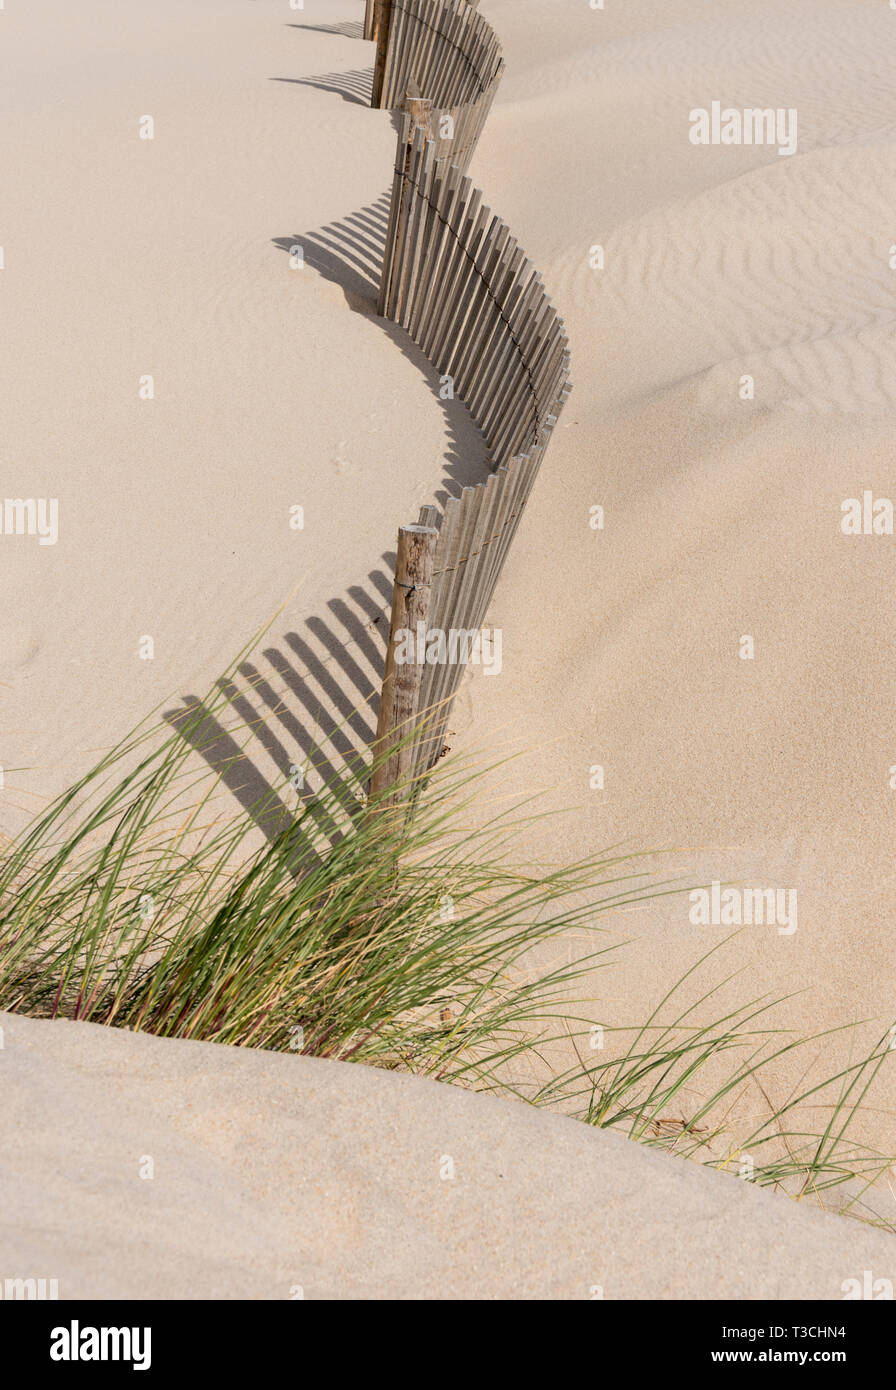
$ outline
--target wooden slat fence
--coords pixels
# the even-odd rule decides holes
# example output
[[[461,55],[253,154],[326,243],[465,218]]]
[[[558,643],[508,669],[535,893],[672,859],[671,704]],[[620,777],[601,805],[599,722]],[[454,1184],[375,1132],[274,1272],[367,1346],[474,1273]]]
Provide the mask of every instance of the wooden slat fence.
[[[469,0],[366,0],[364,36],[377,42],[373,105],[405,109],[398,142],[379,301],[379,313],[404,328],[471,413],[491,452],[489,478],[448,501],[440,518],[436,507],[423,508],[417,523],[400,528],[391,627],[370,796],[381,804],[406,794],[407,782],[425,775],[440,755],[453,699],[465,672],[466,641],[477,640],[509,548],[560,413],[570,391],[568,342],[562,321],[546,293],[541,278],[508,227],[488,206],[465,173],[505,66],[498,38]],[[456,658],[396,671],[397,636],[420,623],[425,632],[457,635]],[[445,113],[453,117],[453,128],[446,134]]]
[[[561,319],[546,294],[542,281],[506,224],[483,204],[483,195],[458,168],[437,158],[435,142],[407,115],[399,137],[379,311],[407,330],[442,377],[451,377],[454,395],[466,403],[490,450],[493,470],[487,481],[447,502],[435,542],[431,586],[426,617],[428,631],[479,633],[511,542],[561,410],[570,391],[568,342]],[[423,666],[419,681],[418,712],[438,707],[418,733],[409,758],[404,747],[400,761],[404,776],[424,774],[439,756],[452,701],[466,669],[462,660]],[[387,765],[378,781],[385,787],[398,766]]]
[[[448,160],[466,171],[496,93],[504,68],[501,46],[494,31],[469,0],[369,0],[364,36],[378,39],[379,48],[372,100],[374,107],[400,108],[409,89],[418,90],[432,102],[434,110],[433,133],[436,160]]]

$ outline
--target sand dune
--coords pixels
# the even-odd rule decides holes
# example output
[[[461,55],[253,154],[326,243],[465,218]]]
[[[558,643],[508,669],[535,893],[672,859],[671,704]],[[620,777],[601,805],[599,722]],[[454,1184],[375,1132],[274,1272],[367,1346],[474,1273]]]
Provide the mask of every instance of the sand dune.
[[[753,928],[729,948],[718,974],[743,968],[742,996],[800,991],[778,1020],[806,1034],[858,1018],[889,1026],[896,986],[892,948],[894,537],[843,537],[840,504],[865,489],[893,497],[894,317],[894,14],[860,0],[790,1],[630,0],[597,12],[565,0],[481,0],[504,43],[508,70],[470,173],[521,240],[567,318],[575,388],[486,621],[505,631],[501,679],[471,678],[452,719],[462,746],[532,749],[501,773],[501,793],[546,788],[546,801],[579,809],[531,832],[533,858],[568,858],[625,839],[634,849],[676,847],[672,865],[693,882],[732,878],[799,889],[800,928],[792,938]],[[394,533],[422,504],[483,476],[483,447],[461,404],[439,402],[428,364],[375,319],[374,287],[395,134],[389,116],[365,106],[373,50],[358,40],[356,0],[310,0],[294,23],[280,0],[162,0],[150,6],[45,0],[2,17],[11,72],[3,93],[5,434],[10,491],[60,499],[59,545],[0,549],[4,592],[18,597],[0,616],[4,786],[0,828],[9,833],[151,707],[201,692],[298,582],[249,671],[268,681],[240,710],[277,714],[250,752],[257,779],[286,768],[318,720],[343,726],[336,750],[369,742],[373,722],[363,704],[376,687]],[[261,1297],[438,1294],[605,1297],[838,1297],[843,1278],[892,1263],[885,1238],[552,1117],[405,1078],[11,1018],[4,1061],[20,1121],[11,1182],[30,1169],[21,1221],[6,1225],[5,1257],[51,1272],[84,1295]],[[629,1024],[724,930],[692,927],[681,900],[667,899],[619,921],[627,965],[595,982],[595,1019]],[[799,152],[692,146],[687,114],[713,101],[799,109]],[[780,1104],[808,1060],[829,1073],[850,1054],[846,1038],[767,1074],[767,1095]],[[896,1148],[896,1080],[890,1073],[862,1131],[869,1143]],[[469,1186],[438,1182],[437,1155],[458,1149]],[[139,1246],[114,1232],[144,1197]],[[158,1177],[138,1187],[137,1160],[155,1152]],[[295,240],[309,247],[304,271],[288,266]],[[592,765],[605,766],[605,791],[587,789]],[[137,138],[144,113],[157,120],[153,142]],[[755,637],[755,660],[738,659],[741,635]],[[142,374],[155,376],[155,400],[138,398]],[[592,505],[605,507],[605,530],[589,529]],[[755,400],[738,398],[742,376],[754,376]],[[306,510],[303,531],[287,525],[294,504]]]
[[[746,967],[743,991],[801,992],[779,1015],[800,1032],[871,1018],[863,1038],[887,1030],[896,983],[887,941],[892,914],[893,744],[887,713],[893,681],[892,538],[841,535],[841,503],[866,488],[891,497],[895,280],[890,264],[895,98],[886,77],[893,32],[890,13],[855,4],[762,6],[638,3],[558,20],[559,8],[542,7],[532,30],[526,8],[490,0],[485,9],[506,39],[508,76],[480,150],[478,168],[505,214],[516,219],[568,321],[576,389],[487,620],[505,628],[502,680],[472,680],[463,739],[477,746],[527,729],[532,753],[504,778],[520,791],[545,786],[558,805],[577,807],[558,832],[532,833],[533,855],[583,854],[621,839],[635,847],[680,847],[667,863],[693,883],[715,878],[799,888],[800,928],[790,940],[753,927],[726,951],[724,967]],[[690,926],[685,905],[672,899],[620,921],[620,936],[636,938],[628,970],[595,984],[597,1017],[630,1020],[725,930]],[[798,107],[800,148],[789,158],[766,148],[699,148],[688,143],[688,112],[717,98],[733,106]],[[890,1068],[865,1134],[892,1149],[896,1085]],[[800,1069],[784,1067],[767,1079],[775,1102],[787,1095]],[[820,1068],[849,1054],[847,1042],[817,1044],[812,1054]],[[755,637],[755,660],[738,659],[743,634]],[[605,791],[589,791],[589,770],[605,768]],[[604,531],[588,528],[593,504],[605,509]],[[738,397],[743,375],[754,376],[755,400]],[[604,270],[590,268],[589,248],[604,247]]]
[[[896,1278],[896,1257],[889,1237],[853,1222],[788,1203],[735,1178],[700,1170],[558,1116],[428,1081],[325,1061],[132,1035],[87,1024],[41,1022],[2,1015],[6,1143],[2,1179],[17,1192],[0,1223],[1,1269],[59,1280],[59,1298],[517,1298],[538,1299],[761,1298],[840,1299],[844,1282],[870,1268],[876,1278]]]
[[[827,149],[756,170],[683,203],[656,210],[613,231],[604,248],[607,269],[599,278],[580,259],[569,294],[577,306],[603,316],[602,337],[615,330],[624,347],[613,377],[629,395],[636,379],[644,394],[675,384],[676,373],[709,372],[700,404],[708,411],[736,414],[741,403],[731,384],[747,371],[757,379],[760,408],[768,411],[786,405],[818,411],[893,409],[892,338],[896,301],[890,258],[888,190],[896,178],[896,146],[871,146],[858,149]],[[652,379],[638,363],[648,340],[665,368]]]
[[[276,734],[281,772],[321,718],[342,722],[374,689],[383,654],[374,620],[389,608],[388,560],[399,523],[482,468],[483,447],[459,403],[442,403],[426,360],[395,342],[375,318],[375,288],[395,138],[391,118],[364,105],[372,48],[316,25],[358,17],[356,3],[325,3],[304,15],[281,4],[203,3],[117,6],[93,0],[75,22],[61,0],[3,16],[8,65],[0,155],[7,172],[3,247],[6,488],[15,496],[59,499],[59,541],[52,547],[13,537],[0,550],[4,591],[20,596],[0,617],[4,787],[0,825],[8,834],[152,708],[203,692],[295,589],[296,597],[273,628],[257,665],[291,701]],[[305,270],[291,270],[289,248],[299,238],[310,245]],[[362,714],[345,737],[366,746],[373,728]],[[258,776],[271,776],[270,751],[255,743]],[[65,61],[49,57],[49,32],[65,39]],[[154,139],[139,139],[140,117],[154,117]],[[304,507],[304,529],[290,529],[290,508]],[[154,400],[139,398],[142,376],[153,376]],[[152,660],[139,656],[144,635],[155,642]]]

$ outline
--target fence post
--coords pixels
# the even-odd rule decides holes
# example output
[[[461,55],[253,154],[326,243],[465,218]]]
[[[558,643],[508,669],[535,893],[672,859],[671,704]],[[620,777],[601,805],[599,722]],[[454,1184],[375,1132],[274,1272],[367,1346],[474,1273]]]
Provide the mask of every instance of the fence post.
[[[418,624],[426,625],[438,531],[434,527],[418,525],[401,526],[399,532],[389,636],[374,752],[378,765],[370,781],[368,801],[387,805],[407,795],[407,786],[391,796],[383,794],[412,773],[414,718],[418,711],[418,700],[425,662],[418,659]],[[404,630],[412,634],[414,660],[396,661],[396,649],[399,633]]]
[[[366,0],[366,5],[363,32],[363,36],[365,40],[375,40],[376,36],[375,23],[376,0]]]
[[[410,120],[405,139],[404,124],[399,132],[392,200],[386,239],[377,313],[382,317],[386,315],[397,247],[403,245],[414,194],[407,177],[409,171],[415,133],[417,129],[422,129],[427,140],[432,138],[432,122],[433,104],[431,100],[421,97],[415,83],[409,82],[402,110]]]
[[[377,44],[372,89],[371,106],[377,108],[381,105],[388,48],[388,40],[392,17],[392,0],[375,0],[372,24],[372,37]]]

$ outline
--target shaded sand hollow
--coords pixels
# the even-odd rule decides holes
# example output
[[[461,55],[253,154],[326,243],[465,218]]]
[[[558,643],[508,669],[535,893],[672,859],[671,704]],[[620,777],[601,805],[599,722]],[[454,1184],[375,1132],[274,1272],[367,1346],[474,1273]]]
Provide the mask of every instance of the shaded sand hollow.
[[[896,94],[891,78],[896,12],[860,1],[631,0],[599,10],[571,0],[481,0],[505,46],[507,73],[470,173],[531,255],[568,322],[575,387],[487,619],[504,630],[501,676],[471,675],[452,720],[461,745],[531,750],[501,774],[501,792],[539,787],[575,812],[530,834],[532,857],[567,858],[625,839],[634,848],[678,847],[671,866],[696,882],[732,879],[799,890],[799,930],[747,929],[717,970],[745,969],[739,998],[801,991],[778,1018],[805,1033],[869,1017],[888,1027],[896,994],[892,933],[894,537],[844,537],[839,528],[844,497],[893,495]],[[190,1],[35,0],[0,14],[2,60],[4,471],[12,495],[59,499],[58,544],[3,537],[0,630],[1,828],[9,833],[151,707],[202,692],[296,584],[299,588],[253,661],[282,709],[250,756],[259,781],[287,770],[317,721],[343,723],[375,686],[394,532],[421,506],[482,477],[483,446],[460,405],[440,401],[427,363],[375,317],[375,280],[395,133],[389,114],[367,109],[372,49],[358,39],[361,0]],[[7,1173],[24,1202],[3,1258],[57,1272],[74,1293],[194,1293],[202,1241],[218,1252],[205,1292],[451,1292],[629,1296],[838,1296],[842,1280],[867,1267],[888,1274],[885,1237],[775,1200],[739,1183],[518,1107],[364,1070],[10,1020],[2,1067],[28,1120]],[[691,926],[684,900],[666,899],[619,920],[626,964],[595,982],[595,1020],[639,1022],[664,986],[728,929]],[[691,145],[688,113],[713,102],[798,109],[799,150]],[[807,1062],[831,1072],[848,1056],[848,1040],[819,1043],[802,1062],[777,1066],[742,1104],[753,1117],[782,1102]],[[896,1083],[886,1075],[863,1137],[896,1148]],[[307,1246],[290,1244],[296,1190],[306,1191]],[[455,1146],[463,1179],[441,1184],[434,1164]],[[373,722],[365,710],[344,726],[351,745],[367,743]],[[162,1154],[153,1183],[133,1177],[138,1157]],[[84,1098],[68,1129],[57,1121],[70,1087]],[[197,1069],[192,1104],[167,1079]],[[392,1243],[398,1218],[414,1233],[405,1250]],[[305,246],[305,269],[289,267],[294,243]],[[743,375],[754,377],[755,399],[738,398]]]
[[[875,1278],[896,1279],[896,1249],[888,1236],[853,1221],[787,1202],[730,1176],[702,1170],[565,1118],[426,1080],[325,1061],[129,1034],[88,1024],[38,1021],[1,1014],[5,1141],[1,1162],[5,1198],[0,1223],[0,1274],[58,1278],[60,1298],[378,1298],[676,1299],[843,1298],[841,1284],[870,1268]]]

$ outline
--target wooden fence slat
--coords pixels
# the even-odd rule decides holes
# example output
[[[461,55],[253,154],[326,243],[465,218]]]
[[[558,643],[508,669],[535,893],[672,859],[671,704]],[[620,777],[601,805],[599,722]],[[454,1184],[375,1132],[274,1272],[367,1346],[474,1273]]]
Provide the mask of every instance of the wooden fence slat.
[[[444,16],[444,25],[441,42],[431,64],[428,79],[430,90],[438,94],[438,101],[440,105],[445,101],[453,99],[453,87],[448,76],[452,66],[452,60],[456,58],[458,39],[462,31],[462,11],[454,10]]]
[[[464,247],[464,228],[481,199],[480,191],[472,189],[469,179],[463,176],[453,210],[450,216],[450,237],[439,287],[440,294],[426,335],[420,342],[421,349],[433,364],[440,369],[436,346],[439,341],[449,301],[465,258]]]
[[[518,456],[501,469],[506,476],[504,503],[498,522],[496,542],[491,553],[485,582],[492,592],[496,585],[512,538],[515,533],[531,489],[534,474],[531,467],[532,461],[528,456]]]
[[[497,475],[491,475],[487,482],[475,489],[475,515],[472,528],[462,540],[460,561],[450,608],[440,615],[440,624],[447,633],[472,632],[477,640],[491,595],[483,589],[482,580],[488,560],[495,515],[501,499],[502,481]],[[444,704],[451,699],[464,678],[467,663],[456,663],[438,671],[430,693],[431,703]],[[436,743],[441,746],[444,729],[450,709],[446,707],[434,730]]]
[[[459,172],[453,166],[435,161],[435,177],[429,196],[426,200],[427,219],[426,236],[421,247],[421,263],[418,281],[418,294],[408,325],[408,330],[416,342],[420,342],[426,315],[440,277],[448,229],[447,212],[457,187]]]
[[[435,147],[433,143],[433,162],[435,174],[431,198],[421,200],[423,216],[414,294],[406,319],[405,325],[411,337],[417,340],[417,327],[438,259],[440,238],[444,227],[439,215],[438,207],[449,172],[449,166],[438,163],[434,156]]]
[[[447,105],[464,105],[469,98],[469,89],[468,64],[464,56],[465,38],[465,27],[463,14],[458,10],[451,38],[454,47],[448,50],[444,72],[441,78],[440,94]]]
[[[447,634],[451,629],[457,627],[458,595],[462,582],[465,563],[478,516],[481,488],[470,487],[463,489],[457,527],[457,548],[450,576],[450,583],[446,591],[441,610],[432,618],[432,626],[439,628]],[[434,675],[430,688],[429,703],[436,703],[445,698],[451,673],[447,663],[433,667]]]
[[[509,317],[519,290],[519,277],[527,259],[512,237],[505,248],[506,264],[505,273],[496,287],[489,314],[488,331],[480,349],[478,363],[474,363],[467,398],[468,407],[476,420],[484,417],[491,402],[493,392],[497,389],[500,372],[506,351],[513,346]]]
[[[456,238],[456,252],[450,272],[450,279],[444,290],[441,311],[436,324],[434,335],[425,351],[427,356],[440,371],[446,371],[446,348],[449,341],[450,330],[466,283],[466,275],[469,257],[468,247],[476,229],[482,225],[481,191],[474,189],[462,210]]]
[[[398,214],[395,227],[393,261],[387,301],[385,308],[385,316],[394,319],[403,279],[411,210],[411,185],[410,180],[415,162],[414,140],[412,135],[406,143],[400,186]],[[406,128],[410,135],[410,123]]]
[[[549,413],[549,406],[556,392],[552,384],[556,379],[556,373],[563,358],[564,348],[563,339],[542,335],[529,365],[529,380],[537,412],[537,431],[543,427],[543,421]]]
[[[416,632],[418,622],[426,622],[432,581],[433,562],[438,534],[434,527],[402,526],[399,531],[389,639],[377,728],[375,752],[379,761],[370,782],[369,799],[382,804],[393,799],[395,784],[413,774],[414,766],[411,760],[412,746],[409,739],[419,707],[419,691],[424,668],[419,661],[400,661],[397,643],[398,634],[405,629]]]
[[[459,499],[452,496],[445,503],[434,564],[433,583],[433,608],[437,608],[441,601],[440,597],[447,581],[447,576],[450,569],[450,554],[454,539],[457,512],[460,505]]]
[[[527,303],[537,292],[537,286],[533,285],[531,263],[524,259],[520,270],[518,296],[511,307],[503,327],[502,341],[495,353],[491,371],[490,396],[475,414],[490,448],[494,449],[494,436],[489,424],[504,407],[511,389],[519,381],[523,368],[516,334],[521,321],[520,309],[524,311]]]
[[[384,248],[383,266],[381,274],[378,311],[381,316],[385,316],[395,259],[398,220],[400,215],[404,169],[404,165],[407,153],[407,137],[410,126],[409,118],[405,115],[398,134],[393,176],[392,194]]]
[[[417,299],[409,326],[409,331],[415,342],[421,343],[428,321],[428,314],[436,293],[447,244],[448,228],[445,212],[457,188],[459,173],[453,166],[437,163],[437,177],[433,189],[433,197],[428,202],[428,234],[421,255],[422,265]]]
[[[504,465],[495,474],[501,481],[501,491],[493,523],[494,539],[490,547],[487,566],[481,582],[490,599],[495,587],[496,577],[500,567],[500,558],[516,497],[515,472],[512,466]]]
[[[488,558],[493,544],[496,517],[504,487],[503,480],[493,473],[482,487],[480,499],[478,523],[471,539],[471,548],[466,563],[462,586],[458,596],[457,618],[460,624],[466,627],[481,626],[483,611],[490,601],[491,594],[486,595],[481,581],[488,568]]]
[[[450,297],[445,303],[445,312],[436,341],[433,345],[433,360],[440,369],[454,376],[453,367],[458,345],[458,336],[462,328],[466,310],[473,287],[470,272],[470,267],[492,220],[491,210],[486,206],[480,205],[475,197],[470,201],[470,214],[476,209],[475,219],[471,222],[469,213],[465,220],[460,239],[461,252]],[[455,386],[459,391],[459,385],[455,380]]]
[[[433,80],[434,61],[444,45],[445,40],[442,28],[443,19],[442,8],[439,4],[430,4],[420,36],[420,46],[416,57],[414,73],[415,79],[427,93],[439,92]]]
[[[493,244],[501,225],[488,207],[481,209],[479,224],[467,249],[471,264],[466,267],[466,274],[453,321],[449,322],[446,368],[453,377],[457,394],[464,396],[466,385],[461,369],[465,346],[465,333],[472,331],[472,319],[482,291],[481,265],[492,253]]]
[[[399,246],[402,239],[407,211],[407,203],[405,178],[410,157],[410,139],[411,125],[410,118],[405,114],[398,135],[394,171],[392,195],[379,297],[378,312],[386,317],[393,297],[393,289],[398,269]]]
[[[405,328],[416,291],[417,277],[419,273],[419,251],[424,215],[428,204],[419,192],[421,186],[426,184],[433,161],[432,142],[426,138],[425,132],[418,128],[417,135],[421,150],[421,160],[415,167],[416,172],[410,180],[409,194],[411,210],[404,276],[401,288],[401,296],[394,320]]]
[[[490,437],[494,439],[494,449],[505,460],[513,455],[518,450],[507,449],[506,441],[509,434],[526,427],[527,421],[534,426],[535,410],[530,373],[530,352],[537,341],[539,325],[549,313],[549,306],[542,296],[540,277],[536,276],[532,282],[537,291],[515,337],[516,350],[521,367],[494,422],[490,418],[486,423]]]
[[[500,278],[502,264],[510,234],[509,228],[503,223],[499,223],[480,269],[480,284],[473,302],[458,365],[458,378],[464,381],[464,399],[469,403],[472,383],[476,367],[481,360],[485,350],[486,329],[490,326],[492,316],[500,318],[501,306],[496,293],[496,281]]]

